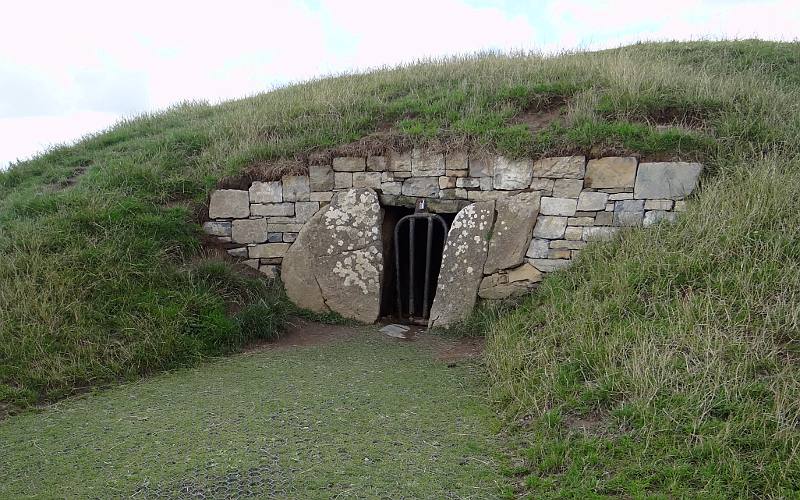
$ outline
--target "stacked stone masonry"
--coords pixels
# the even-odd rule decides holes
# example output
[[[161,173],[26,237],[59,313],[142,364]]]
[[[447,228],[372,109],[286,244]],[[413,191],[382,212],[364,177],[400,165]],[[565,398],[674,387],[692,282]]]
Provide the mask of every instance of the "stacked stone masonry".
[[[205,231],[227,245],[229,253],[270,277],[278,276],[283,259],[307,223],[318,213],[326,211],[339,194],[362,193],[361,200],[374,200],[376,212],[381,205],[413,207],[417,198],[426,198],[429,211],[459,214],[449,234],[439,284],[447,284],[454,274],[467,272],[457,265],[452,269],[446,268],[448,247],[459,235],[454,230],[463,210],[494,213],[489,223],[483,215],[480,224],[491,224],[491,236],[487,242],[475,237],[474,245],[481,247],[470,268],[475,273],[474,262],[481,262],[481,278],[470,280],[469,288],[457,292],[470,309],[476,298],[499,299],[531,291],[545,274],[567,266],[591,242],[611,239],[623,226],[650,226],[661,221],[673,221],[677,213],[685,209],[685,199],[695,189],[702,166],[692,162],[640,162],[634,157],[609,157],[587,160],[582,155],[531,160],[512,160],[502,157],[472,157],[459,153],[442,154],[417,150],[386,156],[334,158],[330,165],[310,165],[308,175],[286,175],[279,181],[253,182],[248,190],[216,190],[211,196]],[[337,312],[364,320],[378,319],[374,303],[357,315],[340,303]],[[464,307],[455,307],[452,317],[442,316],[430,322],[445,326],[464,317]],[[342,301],[323,297],[316,308],[320,310]],[[380,279],[363,293],[380,297]],[[434,302],[433,313],[450,309]],[[340,199],[338,212],[348,205],[346,198]],[[380,228],[382,213],[374,225]]]

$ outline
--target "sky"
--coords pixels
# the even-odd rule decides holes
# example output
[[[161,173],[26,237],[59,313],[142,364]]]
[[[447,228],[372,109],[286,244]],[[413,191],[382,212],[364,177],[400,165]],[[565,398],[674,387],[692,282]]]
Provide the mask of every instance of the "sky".
[[[212,103],[262,92],[285,84],[317,76],[413,61],[420,58],[492,50],[533,50],[551,54],[562,50],[606,48],[644,40],[687,40],[733,38],[756,38],[791,41],[800,39],[800,0],[405,0],[399,1],[311,0],[141,1],[122,3],[88,0],[29,0],[3,3],[0,33],[0,169],[17,160],[26,159],[54,145],[74,142],[86,134],[110,127],[120,119],[162,109],[183,101],[200,100]]]

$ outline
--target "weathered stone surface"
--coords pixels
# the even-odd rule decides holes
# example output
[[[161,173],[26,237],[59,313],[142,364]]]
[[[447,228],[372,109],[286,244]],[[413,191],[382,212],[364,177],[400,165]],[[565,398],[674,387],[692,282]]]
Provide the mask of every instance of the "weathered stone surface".
[[[549,246],[549,240],[533,238],[530,243],[528,249],[526,253],[526,257],[531,258],[546,258],[548,254]]]
[[[615,201],[630,200],[634,197],[632,192],[623,192],[621,193],[617,193],[609,194],[608,200],[611,201]]]
[[[623,200],[615,203],[615,208],[613,214],[613,224],[619,226],[634,226],[642,223],[644,215],[644,200]]]
[[[406,196],[423,197],[437,197],[439,189],[438,181],[438,177],[420,177],[418,178],[409,178],[403,182],[402,190],[402,194]]]
[[[491,177],[484,177],[480,178],[480,189],[483,191],[489,191],[493,189],[494,189],[493,182],[493,178]]]
[[[637,173],[634,194],[635,199],[653,198],[660,199],[682,199],[689,195],[695,188],[702,169],[701,165],[697,163],[677,162],[660,162],[658,163],[640,163]]]
[[[248,254],[248,247],[239,247],[237,248],[232,248],[227,250],[228,254],[234,257],[243,258],[247,258]]]
[[[509,270],[507,275],[509,283],[512,283],[522,281],[530,283],[536,283],[542,280],[542,273],[528,263],[524,263],[513,269]]]
[[[480,177],[493,176],[494,170],[494,163],[487,158],[481,157],[469,158],[469,177],[474,177],[476,178]]]
[[[577,199],[565,198],[543,197],[541,200],[541,207],[540,211],[542,215],[575,216],[577,204]]]
[[[444,249],[440,274],[435,298],[431,309],[429,327],[448,327],[467,318],[473,309],[477,296],[478,289],[483,277],[483,270],[488,252],[488,237],[493,227],[495,202],[483,202],[468,205],[457,214],[451,226]]]
[[[667,211],[672,209],[674,201],[670,200],[667,200],[650,199],[646,200],[645,199],[644,210],[656,210]]]
[[[412,170],[412,176],[441,176],[445,175],[445,159],[443,154],[438,153],[429,153],[417,148],[412,150],[411,160]]]
[[[456,181],[456,187],[461,188],[480,188],[480,178],[465,177],[463,178],[458,178]]]
[[[571,226],[591,226],[595,224],[595,217],[582,216],[580,217],[570,217],[568,220],[568,224]]]
[[[335,189],[348,189],[352,188],[353,184],[353,174],[349,172],[335,172],[334,177]]]
[[[261,262],[257,259],[248,259],[242,262],[242,263],[252,268],[257,270],[259,267],[259,262]]]
[[[286,232],[298,232],[302,229],[303,225],[302,223],[276,223],[268,222],[268,231],[271,232],[281,233]]]
[[[310,201],[324,202],[328,202],[332,199],[333,193],[329,191],[327,192],[310,192],[309,197]]]
[[[648,227],[662,221],[675,222],[677,214],[675,212],[671,212],[658,210],[653,211],[649,211],[645,213],[643,221],[643,226]]]
[[[318,211],[320,207],[319,202],[310,202],[297,202],[295,205],[295,217],[296,221],[301,223],[307,221]]]
[[[275,279],[279,276],[280,272],[280,266],[274,265],[262,265],[257,269],[268,278],[271,279]]]
[[[203,224],[203,228],[204,232],[210,235],[226,237],[231,235],[231,222],[223,221],[208,221]]]
[[[494,189],[503,190],[508,190],[525,189],[529,187],[532,179],[532,162],[529,160],[511,160],[501,156],[497,158],[494,164],[494,169],[493,179]]]
[[[248,244],[249,243],[261,243],[267,240],[267,223],[266,219],[261,218],[259,219],[242,219],[234,220],[232,226],[232,241],[236,243]]]
[[[580,240],[555,240],[550,242],[550,249],[565,249],[576,250],[583,249],[587,243],[585,242],[579,239]]]
[[[484,269],[484,274],[490,274],[502,269],[507,269],[520,265],[523,261],[539,211],[540,197],[539,193],[527,192],[496,201],[496,218],[491,239],[490,238],[488,253]]]
[[[330,166],[324,165],[309,165],[309,185],[312,192],[328,191],[334,189],[334,171]]]
[[[283,242],[292,243],[296,241],[297,235],[299,233],[282,233],[282,240]]]
[[[383,182],[381,185],[381,191],[386,194],[395,195],[400,195],[402,191],[402,182]]]
[[[586,161],[585,156],[570,156],[568,157],[559,157],[547,158],[539,160],[534,164],[533,173],[534,177],[559,178],[565,178],[582,179],[584,176]]]
[[[393,154],[389,159],[388,165],[388,170],[392,172],[411,172],[411,152],[403,152],[405,153]]]
[[[367,171],[378,172],[383,172],[387,170],[388,164],[388,159],[383,156],[370,156],[367,158],[366,165]]]
[[[538,270],[544,273],[553,272],[568,266],[571,262],[570,260],[562,259],[528,259],[528,262],[532,265]]]
[[[532,178],[530,186],[531,190],[541,191],[543,196],[551,196],[554,191],[554,179],[538,178]]]
[[[250,186],[249,191],[250,203],[278,203],[283,201],[282,188],[282,183],[278,181],[263,182],[255,181]]]
[[[294,215],[295,209],[295,203],[284,202],[286,203],[251,204],[251,214],[254,216],[265,216],[272,217],[281,216],[285,217]]]
[[[613,225],[613,207],[611,211],[605,211],[598,213],[595,218],[594,225],[600,226],[609,225]]]
[[[247,218],[250,214],[250,204],[248,192],[241,190],[232,190],[224,189],[222,190],[217,190],[211,193],[209,208],[209,217],[213,219],[220,218]]]
[[[283,234],[285,233],[275,232],[269,232],[267,236],[267,242],[274,243],[278,243],[283,241]]]
[[[567,217],[555,216],[539,216],[533,230],[533,238],[552,239],[561,239],[564,235],[567,224]]]
[[[315,214],[303,227],[283,261],[282,275],[287,293],[292,301],[302,307],[317,311],[333,310],[344,316],[364,322],[374,322],[379,315],[383,264],[381,233],[383,215],[376,193],[369,189],[352,189],[336,194],[329,205]]]
[[[451,189],[456,187],[457,177],[441,176],[439,178],[439,189]]]
[[[551,248],[548,253],[548,259],[569,259],[571,256],[571,251],[568,249],[555,249]]]
[[[256,258],[269,258],[284,257],[291,244],[287,243],[264,243],[248,247],[248,254],[251,259]]]
[[[463,152],[450,152],[446,154],[445,160],[445,164],[447,171],[455,170],[458,171],[464,171],[468,170],[468,155]],[[451,175],[450,173],[446,173],[446,175]],[[463,175],[467,175],[466,173]]]
[[[573,198],[577,199],[581,193],[583,186],[583,179],[556,179],[554,183],[552,194],[553,197],[568,198]]]
[[[484,278],[481,282],[478,291],[478,296],[483,299],[494,300],[499,300],[522,295],[528,292],[533,284],[525,281],[520,280],[513,282],[508,282],[508,275],[504,274],[495,274]]]
[[[588,242],[595,241],[606,241],[613,238],[620,229],[617,227],[611,227],[605,226],[603,227],[585,227],[583,231],[583,240]]]
[[[310,190],[308,176],[284,176],[282,179],[283,197],[284,201],[290,202],[299,201],[308,201]]]
[[[570,240],[581,240],[583,232],[583,227],[568,226],[565,231],[565,239]]]
[[[353,174],[352,184],[354,188],[368,188],[379,189],[381,185],[381,172],[358,172]]]
[[[333,170],[336,172],[358,172],[366,170],[366,159],[362,157],[339,157],[333,159]]]
[[[603,158],[590,160],[586,168],[585,183],[585,188],[633,188],[635,182],[637,166],[637,159],[634,157],[607,157]]]
[[[582,211],[599,211],[604,210],[609,197],[608,193],[590,192],[582,192],[579,197],[577,206],[577,210]]]

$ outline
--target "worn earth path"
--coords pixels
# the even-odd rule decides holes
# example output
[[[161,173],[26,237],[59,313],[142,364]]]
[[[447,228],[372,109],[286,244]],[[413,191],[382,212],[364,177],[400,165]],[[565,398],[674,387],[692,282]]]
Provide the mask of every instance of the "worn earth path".
[[[482,368],[474,357],[480,347],[473,342],[421,336],[415,342],[381,336],[377,327],[324,326],[297,320],[286,338],[248,352],[65,401],[37,412],[14,416],[0,422],[0,498],[34,497],[107,498],[225,498],[245,496],[291,498],[357,497],[362,498],[497,498],[506,484],[499,471],[503,455],[497,443],[500,424],[482,396]]]

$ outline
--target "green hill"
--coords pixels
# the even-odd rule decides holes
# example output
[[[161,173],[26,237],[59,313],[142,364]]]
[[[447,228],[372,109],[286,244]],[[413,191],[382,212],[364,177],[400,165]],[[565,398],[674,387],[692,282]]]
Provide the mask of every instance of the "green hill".
[[[515,155],[638,153],[647,158],[700,159],[708,168],[700,191],[678,224],[628,232],[624,239],[586,251],[571,269],[548,278],[537,293],[487,325],[492,391],[520,440],[519,485],[541,495],[787,495],[800,488],[798,340],[800,333],[800,43],[741,42],[639,44],[604,52],[566,54],[556,57],[486,54],[311,81],[215,106],[190,102],[156,115],[138,117],[70,147],[60,147],[0,174],[0,400],[9,411],[88,388],[229,352],[252,340],[276,335],[289,308],[280,292],[219,262],[202,244],[197,222],[208,192],[222,179],[253,168],[302,168],[310,155],[335,148],[440,142]]]

